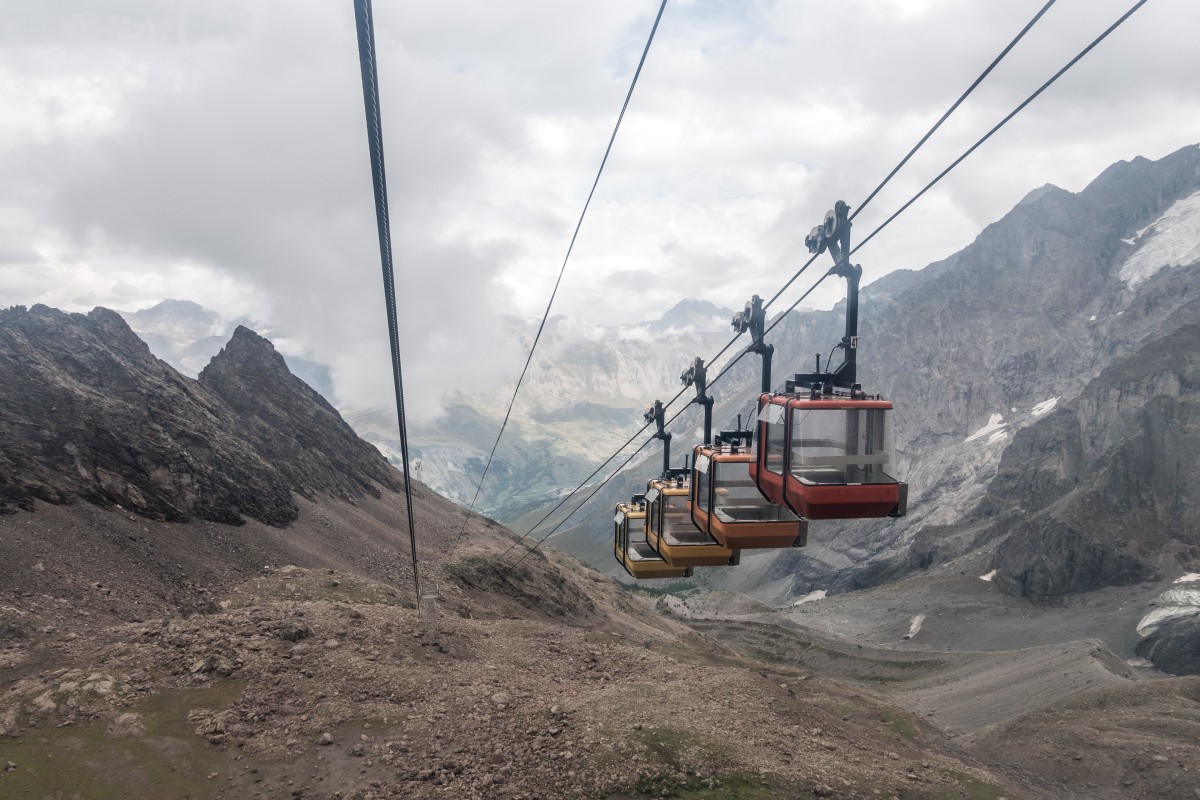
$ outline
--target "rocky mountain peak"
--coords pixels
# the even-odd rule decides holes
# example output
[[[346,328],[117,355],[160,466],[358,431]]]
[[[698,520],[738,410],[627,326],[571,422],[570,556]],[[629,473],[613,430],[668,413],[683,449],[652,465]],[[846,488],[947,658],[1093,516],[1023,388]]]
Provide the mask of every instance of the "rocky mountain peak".
[[[283,356],[277,352],[271,342],[245,326],[238,325],[229,341],[201,372],[199,378],[202,383],[213,386],[233,381],[248,383],[257,388],[264,389],[279,384],[289,385],[296,380],[288,368]]]
[[[288,525],[298,514],[292,492],[311,499],[328,494],[348,501],[400,487],[398,476],[374,447],[360,440],[320,395],[294,376],[269,341],[242,327],[195,382],[154,357],[117,313],[100,307],[85,316],[37,306],[30,309],[16,307],[0,312],[0,512],[34,508],[34,500],[60,504],[80,499],[102,506],[117,506],[147,517],[172,521],[199,519],[238,524],[245,515],[276,526]]]

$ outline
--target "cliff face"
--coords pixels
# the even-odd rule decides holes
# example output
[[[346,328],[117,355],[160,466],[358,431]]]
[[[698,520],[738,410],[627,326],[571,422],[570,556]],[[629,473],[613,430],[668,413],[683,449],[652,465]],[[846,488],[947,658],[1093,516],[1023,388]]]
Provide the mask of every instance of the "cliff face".
[[[1189,324],[1176,329],[1168,339],[1156,339],[1102,372],[1075,401],[1017,434],[1012,445],[1007,449],[980,513],[996,515],[988,535],[1005,537],[996,552],[997,584],[1009,592],[1038,597],[1133,583],[1161,576],[1160,570],[1200,561],[1200,426],[1200,325]]]
[[[176,521],[198,519],[237,524],[250,517],[275,526],[286,526],[298,514],[292,491],[309,498],[322,493],[347,499],[398,487],[397,476],[375,450],[357,438],[323,399],[291,374],[268,341],[241,327],[198,382],[184,377],[156,358],[116,313],[99,307],[86,315],[64,313],[41,305],[0,310],[0,513],[32,508],[34,499],[60,504],[79,498],[103,506],[117,505],[148,518]]]

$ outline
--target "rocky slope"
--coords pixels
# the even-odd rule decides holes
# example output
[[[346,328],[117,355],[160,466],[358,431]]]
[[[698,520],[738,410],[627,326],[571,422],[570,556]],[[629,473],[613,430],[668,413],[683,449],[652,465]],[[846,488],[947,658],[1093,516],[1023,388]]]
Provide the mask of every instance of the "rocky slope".
[[[124,508],[155,520],[185,521],[193,518],[237,524],[246,517],[281,526],[297,518],[298,509],[292,493],[311,499],[321,494],[351,499],[398,487],[396,474],[378,452],[360,440],[318,394],[293,376],[268,341],[242,327],[196,382],[158,360],[115,312],[99,308],[85,316],[36,306],[31,309],[15,307],[0,312],[0,512],[31,507],[34,500],[65,504],[77,496],[93,503]]]

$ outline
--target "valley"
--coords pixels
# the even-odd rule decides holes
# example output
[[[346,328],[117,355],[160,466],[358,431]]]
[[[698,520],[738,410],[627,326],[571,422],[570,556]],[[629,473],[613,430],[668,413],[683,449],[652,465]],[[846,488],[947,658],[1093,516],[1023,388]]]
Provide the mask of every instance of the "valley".
[[[638,798],[1183,798],[1200,798],[1200,541],[1196,540],[1200,265],[1187,245],[1200,179],[1200,148],[1190,146],[1163,160],[1118,163],[1077,196],[1049,187],[1035,192],[964,251],[918,272],[896,272],[864,289],[864,363],[870,386],[897,402],[897,465],[912,487],[906,518],[813,522],[806,548],[745,552],[738,567],[699,569],[693,579],[633,585],[613,578],[611,509],[659,469],[661,454],[650,449],[542,548],[522,529],[633,430],[646,404],[672,388],[697,349],[725,341],[721,308],[689,301],[627,336],[550,337],[551,370],[537,379],[494,466],[496,483],[469,521],[462,504],[494,436],[502,387],[474,387],[451,400],[448,415],[424,432],[412,481],[421,595],[417,597],[400,473],[389,463],[388,414],[337,409],[319,390],[321,365],[296,366],[265,337],[184,304],[130,319],[104,308],[74,315],[40,305],[0,309],[0,797],[127,798]],[[832,342],[842,322],[837,309],[790,314],[776,330],[777,379],[809,366],[809,341]],[[743,360],[716,389],[716,427],[752,413],[757,364]],[[675,452],[681,461],[700,416],[694,407],[680,418]]]

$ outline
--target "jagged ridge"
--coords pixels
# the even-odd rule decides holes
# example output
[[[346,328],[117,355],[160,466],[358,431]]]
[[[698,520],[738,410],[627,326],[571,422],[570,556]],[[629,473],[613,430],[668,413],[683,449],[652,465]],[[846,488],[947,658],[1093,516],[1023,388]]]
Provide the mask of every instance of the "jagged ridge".
[[[284,527],[298,516],[292,491],[309,498],[323,493],[346,499],[398,488],[397,475],[375,449],[358,439],[333,408],[303,382],[292,376],[270,343],[242,327],[198,382],[188,379],[154,356],[117,313],[100,307],[86,315],[70,314],[39,305],[0,310],[0,511],[32,509],[34,499],[62,505],[77,497],[102,506],[117,505],[151,518],[182,522],[194,518],[239,525],[245,516]]]

